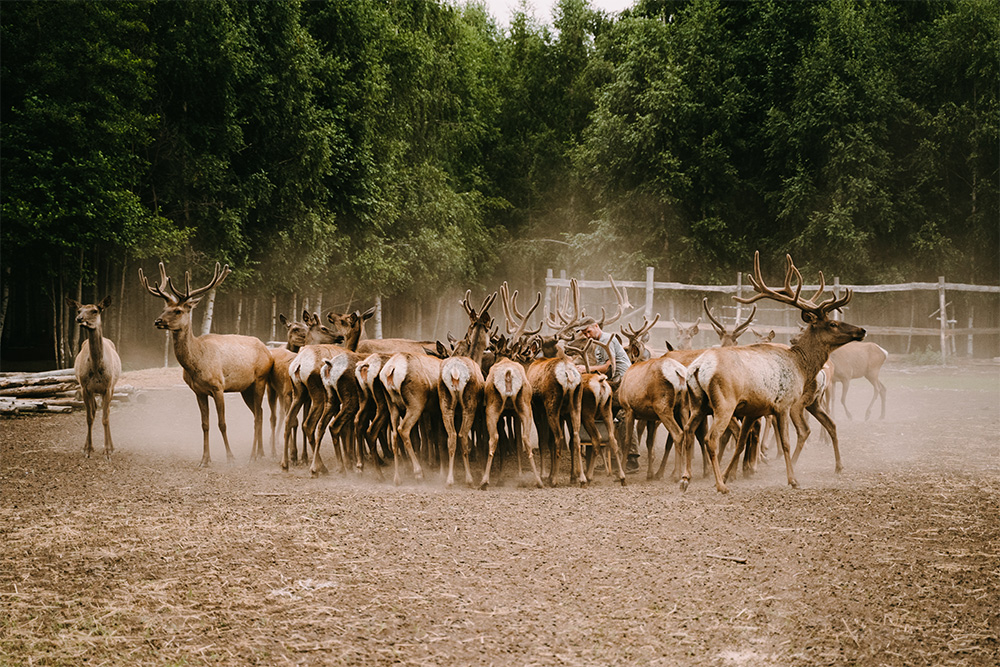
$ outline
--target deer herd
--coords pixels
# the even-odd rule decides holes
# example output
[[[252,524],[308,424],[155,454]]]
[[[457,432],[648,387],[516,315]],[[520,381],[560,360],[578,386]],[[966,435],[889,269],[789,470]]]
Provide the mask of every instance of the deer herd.
[[[338,471],[373,469],[380,480],[390,457],[396,485],[408,474],[421,480],[426,468],[437,466],[449,487],[455,483],[455,455],[460,452],[465,485],[486,489],[506,457],[521,475],[527,463],[534,486],[558,485],[563,450],[568,452],[571,483],[586,486],[594,476],[596,462],[603,461],[608,474],[625,486],[624,456],[645,433],[649,480],[662,478],[671,449],[676,450],[673,475],[683,491],[689,487],[695,440],[701,446],[704,475],[712,475],[717,491],[727,493],[726,481],[741,462],[748,473],[763,456],[766,429],[774,432],[790,486],[797,487],[793,466],[810,433],[806,411],[815,417],[831,440],[837,473],[842,468],[830,397],[836,381],[844,384],[842,403],[851,378],[866,377],[876,389],[865,418],[878,398],[885,417],[885,387],[877,377],[888,353],[876,344],[864,342],[865,329],[830,317],[852,300],[852,292],[826,297],[822,272],[816,293],[805,299],[801,274],[787,255],[783,286],[774,289],[763,282],[758,252],[750,279],[753,295],[735,300],[748,305],[766,298],[799,309],[804,325],[788,346],[772,342],[775,333],[755,334],[756,344],[736,344],[755,318],[756,304],[744,321],[730,330],[715,318],[705,298],[704,312],[720,339],[719,347],[691,349],[701,318],[686,328],[674,319],[678,344],[659,356],[645,345],[660,315],[640,327],[622,326],[618,336],[632,363],[614,386],[609,380],[615,373],[590,372],[595,345],[605,346],[606,358],[615,359],[608,346],[580,333],[589,326],[608,327],[623,318],[628,295],[611,280],[617,303],[613,314],[603,309],[599,318],[585,314],[576,281],[533,329],[529,324],[541,301],[541,292],[524,312],[506,283],[475,307],[469,290],[461,302],[469,323],[463,338],[438,341],[364,338],[364,324],[376,311],[320,314],[303,312],[301,322],[279,317],[287,332],[287,344],[270,348],[255,336],[192,333],[192,311],[204,295],[224,281],[231,269],[217,265],[210,283],[193,290],[188,272],[179,291],[160,262],[158,284],[152,286],[140,268],[140,284],[165,304],[153,325],[170,332],[177,361],[199,404],[203,437],[202,467],[210,464],[209,400],[213,400],[228,461],[234,460],[227,436],[224,393],[238,391],[255,418],[251,461],[265,457],[263,403],[266,395],[270,409],[270,452],[284,470],[307,462],[312,477],[328,472],[320,451],[327,431]],[[74,365],[87,413],[86,456],[93,452],[91,433],[99,394],[102,398],[106,457],[114,451],[109,422],[109,402],[122,367],[114,344],[102,336],[101,313],[110,306],[110,296],[94,306],[69,301],[86,336]],[[660,465],[654,463],[654,434],[661,423],[668,433]],[[724,473],[720,461],[728,440],[735,437],[735,451]],[[499,296],[504,322],[496,324],[489,311]],[[788,423],[796,430],[796,448],[789,447]],[[470,461],[474,455],[480,464],[478,481]],[[589,448],[581,440],[581,428],[589,438]]]

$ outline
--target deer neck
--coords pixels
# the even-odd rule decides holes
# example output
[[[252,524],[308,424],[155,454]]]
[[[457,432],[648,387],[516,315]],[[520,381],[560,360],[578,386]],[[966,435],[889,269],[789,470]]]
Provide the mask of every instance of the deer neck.
[[[176,359],[181,366],[189,371],[198,367],[198,362],[202,354],[203,345],[199,338],[193,334],[190,322],[182,328],[171,331]]]
[[[791,345],[791,349],[797,356],[799,365],[805,373],[807,378],[814,378],[821,369],[828,359],[833,346],[819,340],[810,329],[799,337],[798,341]]]
[[[92,368],[99,369],[103,367],[104,361],[103,330],[102,324],[99,321],[94,328],[87,328],[86,332]]]
[[[290,342],[287,342],[285,347],[290,351],[296,353],[300,351],[301,347],[297,345],[296,345],[289,341]]]

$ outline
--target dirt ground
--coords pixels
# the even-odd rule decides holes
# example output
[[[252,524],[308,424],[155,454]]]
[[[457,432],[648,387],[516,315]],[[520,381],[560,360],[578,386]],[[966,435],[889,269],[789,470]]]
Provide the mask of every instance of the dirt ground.
[[[149,388],[136,402],[113,409],[114,456],[106,462],[98,428],[95,458],[83,459],[84,413],[9,418],[0,423],[0,665],[201,665],[205,664],[460,665],[997,665],[1000,645],[1000,365],[986,364],[947,368],[886,367],[887,419],[861,422],[872,388],[863,380],[853,382],[848,400],[856,421],[837,413],[845,471],[835,476],[831,449],[814,435],[795,469],[802,488],[788,488],[782,463],[771,461],[751,480],[738,476],[723,496],[698,472],[686,494],[671,482],[630,475],[625,489],[603,475],[589,488],[525,488],[508,465],[504,481],[486,491],[457,487],[447,491],[438,475],[396,487],[369,472],[311,479],[303,467],[284,474],[274,460],[248,464],[252,423],[238,395],[228,400],[229,430],[237,463],[228,465],[213,424],[211,468],[200,469],[201,435],[196,402],[175,369],[128,373],[123,382]]]

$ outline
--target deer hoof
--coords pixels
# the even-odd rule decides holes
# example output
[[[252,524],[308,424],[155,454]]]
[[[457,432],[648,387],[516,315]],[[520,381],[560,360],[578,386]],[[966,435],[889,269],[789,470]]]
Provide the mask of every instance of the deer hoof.
[[[688,488],[689,484],[689,480],[683,477],[680,483],[680,490],[685,493]]]
[[[627,485],[626,480],[625,478],[621,478],[620,481],[621,486],[624,487]]]
[[[479,489],[482,490],[487,490],[489,486],[489,482],[488,481],[484,481],[480,484]]]
[[[799,488],[799,483],[794,479],[790,479],[789,481],[789,485],[793,488]]]

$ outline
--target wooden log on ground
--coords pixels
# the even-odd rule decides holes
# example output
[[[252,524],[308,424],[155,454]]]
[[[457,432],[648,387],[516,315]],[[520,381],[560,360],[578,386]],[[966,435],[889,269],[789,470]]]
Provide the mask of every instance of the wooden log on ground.
[[[64,382],[59,384],[51,385],[13,387],[5,389],[0,389],[0,396],[27,398],[30,397],[49,397],[64,391],[74,390],[77,386],[75,382]]]
[[[19,399],[9,399],[5,398],[0,400],[0,414],[44,413],[65,413],[72,412],[73,407],[68,405],[56,405],[52,404],[48,401],[38,401]]]
[[[0,390],[21,387],[30,387],[56,385],[70,381],[75,382],[75,377],[71,379],[63,377],[36,377],[14,376],[15,377],[0,378]]]

